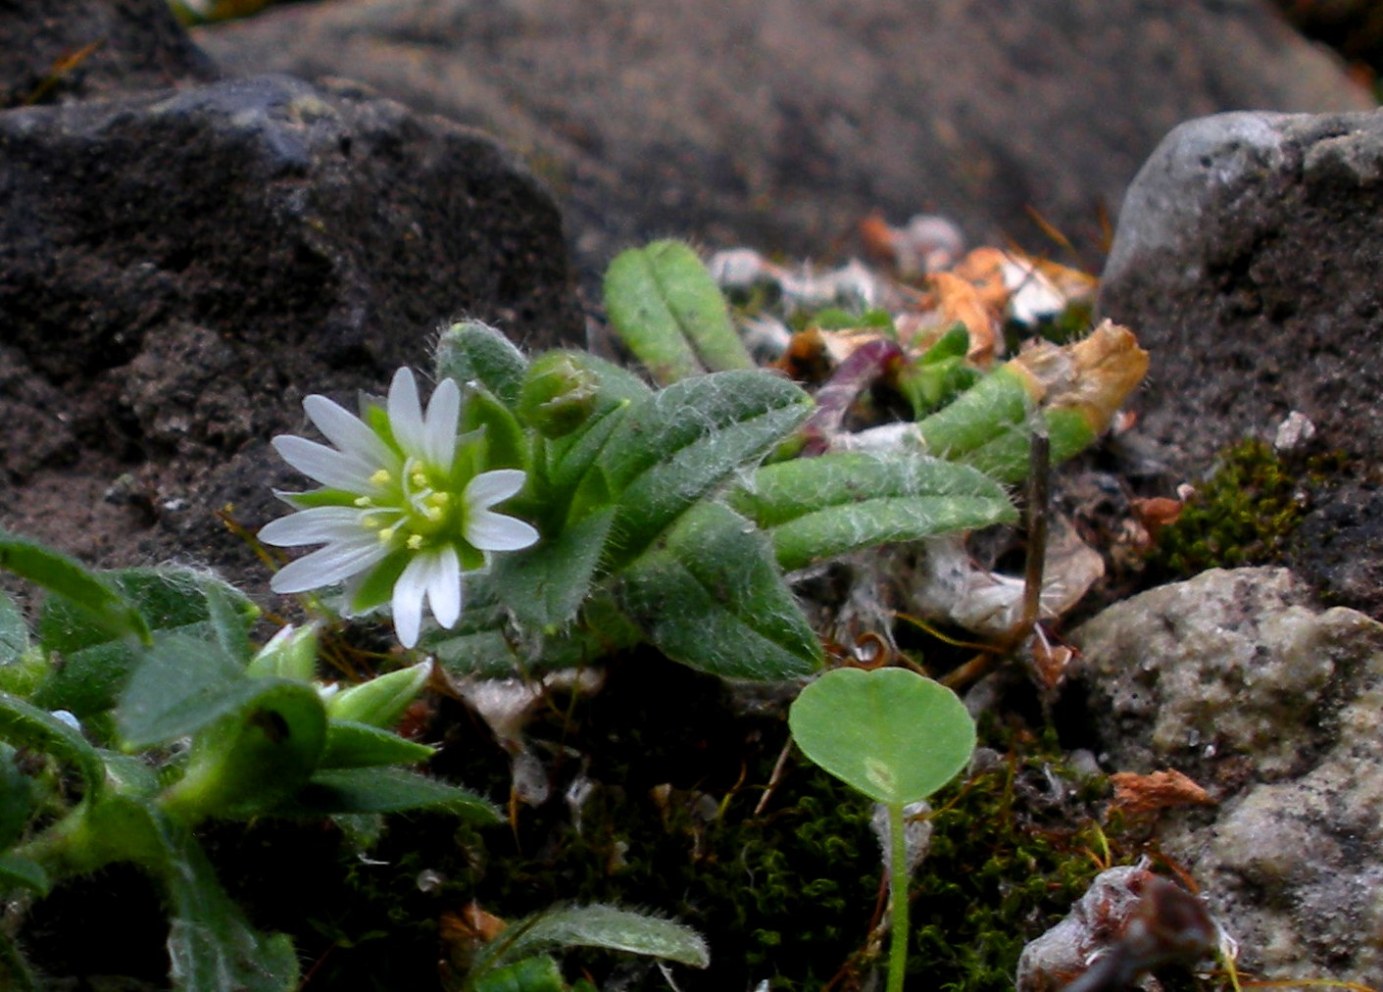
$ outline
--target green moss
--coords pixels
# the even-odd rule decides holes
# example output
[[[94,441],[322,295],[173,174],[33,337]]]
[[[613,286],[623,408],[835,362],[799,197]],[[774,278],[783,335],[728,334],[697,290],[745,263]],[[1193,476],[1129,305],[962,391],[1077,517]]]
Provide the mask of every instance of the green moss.
[[[1014,740],[998,762],[937,799],[932,848],[913,889],[914,939],[909,971],[917,985],[946,992],[1010,992],[1022,948],[1065,916],[1100,869],[1096,859],[1104,853],[1104,838],[1089,811],[1102,782],[1077,786],[1050,734],[1042,740]]]
[[[1289,540],[1305,513],[1309,502],[1309,490],[1340,463],[1338,457],[1324,456],[1311,460],[1298,471],[1283,461],[1267,442],[1251,438],[1222,452],[1217,471],[1183,510],[1179,520],[1161,531],[1149,564],[1152,574],[1168,578],[1186,578],[1210,568],[1282,563]]]

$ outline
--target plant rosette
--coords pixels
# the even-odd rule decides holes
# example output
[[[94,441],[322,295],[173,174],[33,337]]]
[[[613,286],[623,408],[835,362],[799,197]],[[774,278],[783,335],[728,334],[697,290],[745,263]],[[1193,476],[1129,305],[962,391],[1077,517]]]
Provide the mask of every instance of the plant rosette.
[[[425,604],[443,628],[453,627],[462,612],[464,574],[488,570],[491,553],[531,547],[540,536],[532,525],[490,509],[523,490],[527,473],[513,468],[483,471],[486,448],[482,432],[457,436],[463,394],[455,381],[446,378],[436,387],[424,415],[412,371],[404,367],[394,375],[385,405],[366,402],[359,418],[323,395],[309,395],[303,404],[308,417],[334,447],[294,435],[277,436],[272,443],[283,459],[323,487],[304,493],[279,493],[297,512],[266,525],[258,534],[261,542],[280,547],[325,545],[282,568],[270,582],[277,593],[301,593],[346,582],[343,613],[355,617],[390,602],[398,640],[407,648],[418,642]]]

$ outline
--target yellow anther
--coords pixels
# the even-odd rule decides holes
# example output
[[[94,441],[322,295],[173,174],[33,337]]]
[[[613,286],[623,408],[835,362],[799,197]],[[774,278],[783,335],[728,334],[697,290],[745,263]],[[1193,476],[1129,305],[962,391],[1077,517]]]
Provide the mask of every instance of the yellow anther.
[[[408,548],[415,551],[420,549],[423,543],[423,539],[421,535],[413,534],[408,538],[406,543]]]
[[[380,529],[379,534],[379,538],[381,542],[386,544],[392,541],[399,527],[395,526]]]
[[[391,480],[391,474],[385,469],[381,468],[372,474],[369,480],[371,484],[378,486],[383,486],[388,484]]]
[[[445,492],[436,492],[426,497],[425,502],[434,507],[440,508],[444,508],[450,503],[450,495]]]
[[[414,470],[410,477],[412,484],[415,488],[423,488],[427,483],[427,478],[425,473],[420,470]]]
[[[440,522],[445,516],[445,511],[440,507],[433,505],[426,507],[423,511],[423,515],[430,521],[434,523]]]
[[[353,501],[353,505],[360,508],[368,508],[375,505],[372,499],[366,496],[360,496]]]

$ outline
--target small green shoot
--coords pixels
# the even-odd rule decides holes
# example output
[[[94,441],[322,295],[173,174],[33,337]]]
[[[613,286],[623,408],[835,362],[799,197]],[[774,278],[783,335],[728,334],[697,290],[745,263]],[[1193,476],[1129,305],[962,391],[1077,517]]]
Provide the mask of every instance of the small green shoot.
[[[805,688],[790,708],[789,723],[793,739],[809,759],[887,809],[889,826],[890,908],[891,941],[887,992],[902,992],[909,938],[908,869],[905,830],[905,806],[923,800],[955,777],[967,764],[977,742],[974,722],[956,694],[940,684],[906,669],[889,668],[870,671],[845,667],[827,673]]]

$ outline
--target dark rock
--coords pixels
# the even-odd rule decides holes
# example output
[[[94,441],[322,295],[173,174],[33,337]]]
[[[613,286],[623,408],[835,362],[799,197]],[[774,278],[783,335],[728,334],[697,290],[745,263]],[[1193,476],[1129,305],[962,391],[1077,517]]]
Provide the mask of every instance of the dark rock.
[[[357,388],[381,392],[397,365],[428,366],[428,340],[443,320],[462,314],[488,320],[534,348],[581,341],[585,330],[570,289],[559,215],[548,195],[486,136],[377,98],[352,84],[313,84],[281,77],[262,77],[179,92],[150,93],[97,103],[15,109],[0,114],[0,407],[8,428],[0,496],[5,525],[106,565],[176,558],[248,570],[256,588],[266,573],[212,515],[226,503],[251,528],[277,514],[268,486],[300,483],[267,449],[270,435],[301,428],[303,394],[327,391],[352,404]]]
[[[1335,115],[1229,114],[1188,122],[1172,132],[1140,171],[1126,198],[1098,301],[1101,313],[1134,328],[1153,359],[1147,384],[1135,402],[1143,432],[1166,446],[1163,453],[1175,471],[1193,478],[1207,471],[1216,451],[1248,434],[1271,440],[1279,424],[1292,410],[1307,416],[1317,430],[1313,444],[1351,456],[1355,473],[1374,485],[1383,457],[1383,286],[1376,277],[1383,262],[1383,113]],[[1376,585],[1345,578],[1324,561],[1311,565],[1312,547],[1299,542],[1295,562],[1341,601],[1383,617],[1383,594]],[[1377,537],[1336,547],[1372,576],[1383,567]],[[1314,527],[1339,525],[1330,486],[1323,490]]]
[[[151,89],[208,81],[216,76],[212,63],[187,37],[163,0],[0,0],[0,108],[39,103],[68,102],[120,91]]]
[[[1348,481],[1330,492],[1329,497],[1305,516],[1292,538],[1288,561],[1295,571],[1313,585],[1326,601],[1351,605],[1383,617],[1383,491],[1377,486]]]
[[[1264,1],[1152,5],[1133,0],[1045,0],[1024,3],[888,0],[765,0],[613,6],[601,0],[543,4],[454,0],[339,0],[330,4],[288,5],[248,21],[202,29],[194,36],[228,71],[351,75],[404,102],[486,128],[526,154],[561,193],[581,265],[599,272],[611,252],[629,242],[674,233],[802,255],[829,255],[875,207],[899,221],[918,211],[944,212],[972,237],[1056,251],[1027,211],[1031,207],[1085,247],[1101,243],[1100,207],[1116,207],[1128,181],[1159,139],[1180,120],[1225,109],[1344,110],[1373,106],[1365,90],[1346,79],[1337,61],[1297,37]]]

